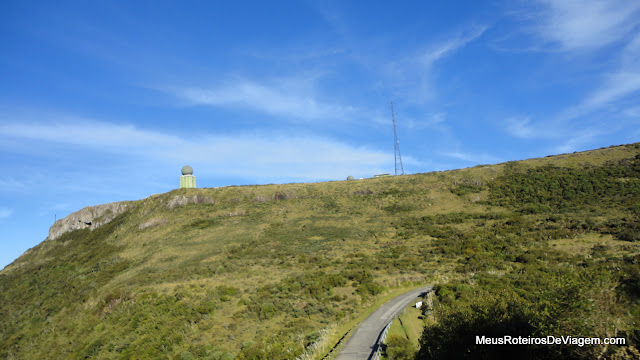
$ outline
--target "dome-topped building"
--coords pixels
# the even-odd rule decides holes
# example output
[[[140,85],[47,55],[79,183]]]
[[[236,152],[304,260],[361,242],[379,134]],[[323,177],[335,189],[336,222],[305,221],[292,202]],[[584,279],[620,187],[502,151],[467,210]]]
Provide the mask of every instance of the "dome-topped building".
[[[183,167],[181,171],[182,173],[182,175],[193,175],[193,168],[191,166],[187,165]]]
[[[182,168],[181,173],[182,171],[182,175],[180,179],[180,188],[196,188],[196,180],[194,175],[193,174],[193,169],[191,166],[187,165]]]

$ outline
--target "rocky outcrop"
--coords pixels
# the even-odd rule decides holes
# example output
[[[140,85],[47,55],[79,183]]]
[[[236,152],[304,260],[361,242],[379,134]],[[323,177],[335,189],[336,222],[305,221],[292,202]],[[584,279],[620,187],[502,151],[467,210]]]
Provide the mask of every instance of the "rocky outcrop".
[[[49,235],[46,240],[52,240],[57,238],[67,232],[86,228],[95,229],[111,221],[116,217],[126,211],[132,206],[132,202],[116,202],[112,203],[86,207],[69,215],[63,219],[57,220],[49,230]]]
[[[138,227],[139,230],[143,230],[147,228],[161,225],[166,223],[166,220],[158,218],[155,218],[139,224]]]
[[[204,203],[209,204],[216,204],[218,200],[215,200],[200,194],[195,194],[197,195],[189,196],[179,195],[175,196],[168,201],[167,206],[170,211],[176,208],[189,204],[200,204]]]

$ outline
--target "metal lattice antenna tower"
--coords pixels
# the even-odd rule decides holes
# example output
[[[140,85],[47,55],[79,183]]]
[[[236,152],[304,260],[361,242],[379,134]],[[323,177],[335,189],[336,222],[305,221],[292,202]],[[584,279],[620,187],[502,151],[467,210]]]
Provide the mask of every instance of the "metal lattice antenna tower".
[[[401,156],[398,137],[397,136],[396,125],[394,111],[393,102],[391,102],[391,108],[393,125],[394,133],[394,141],[395,171],[395,175],[398,175],[398,165],[402,174],[400,175],[404,175],[404,171]]]

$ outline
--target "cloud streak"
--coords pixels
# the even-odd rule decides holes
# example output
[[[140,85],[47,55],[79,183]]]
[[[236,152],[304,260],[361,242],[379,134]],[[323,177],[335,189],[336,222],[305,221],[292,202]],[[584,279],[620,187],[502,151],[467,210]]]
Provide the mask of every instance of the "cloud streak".
[[[1,179],[0,180],[0,188],[7,190],[15,191],[24,190],[26,185],[22,182],[12,178],[3,178]]]
[[[566,137],[561,145],[555,147],[553,150],[556,153],[566,153],[578,150],[591,141],[599,136],[603,135],[603,131],[599,129],[587,128],[588,129],[583,129],[570,134]]]
[[[584,127],[579,124],[573,124],[569,122],[555,122],[547,123],[543,122],[533,123],[530,117],[515,117],[505,120],[505,131],[515,138],[526,139],[541,139],[552,140],[557,144],[549,150],[553,153],[564,153],[577,150],[588,144],[599,137],[611,132],[613,127],[609,124],[600,124]]]
[[[483,35],[488,28],[487,26],[476,26],[450,36],[444,40],[434,42],[430,45],[424,46],[419,50],[398,60],[389,62],[385,70],[387,77],[397,93],[408,102],[416,104],[421,104],[428,100],[433,100],[436,95],[436,88],[433,84],[437,73],[436,68],[437,64],[479,38]]]
[[[560,116],[560,119],[572,119],[584,115],[625,98],[640,90],[640,72],[628,72],[620,71],[607,77],[602,85],[588,96],[583,102],[576,106],[571,107],[563,111]]]
[[[640,91],[640,49],[640,31],[622,50],[617,68],[605,76],[602,82],[597,89],[593,91],[579,104],[565,110],[561,113],[560,118],[566,120],[575,118],[584,115],[620,101]]]
[[[5,207],[0,207],[0,220],[3,219],[10,217],[13,213],[13,210]]]
[[[530,13],[528,20],[535,25],[529,28],[545,45],[540,49],[549,50],[558,50],[573,54],[583,54],[590,52],[585,56],[598,56],[606,51],[613,60],[607,73],[600,75],[593,88],[585,94],[581,100],[556,111],[549,121],[534,121],[529,117],[514,117],[506,121],[506,132],[515,137],[525,139],[535,138],[559,140],[563,143],[550,150],[556,152],[569,152],[593,141],[598,137],[610,133],[615,126],[611,123],[596,121],[592,115],[602,113],[612,120],[628,114],[629,104],[625,104],[632,96],[640,92],[640,21],[640,3],[624,1],[592,1],[586,2],[558,0],[538,0],[539,10]]]
[[[322,100],[315,89],[317,80],[317,75],[310,78],[304,76],[299,78],[286,78],[269,81],[257,81],[245,79],[228,80],[220,84],[209,87],[168,87],[168,92],[191,105],[203,105],[223,108],[242,109],[248,109],[274,116],[284,117],[291,120],[344,119],[354,115],[354,108],[335,104]]]
[[[0,125],[0,135],[11,138],[36,140],[67,145],[88,147],[102,150],[122,152],[130,152],[134,149],[141,151],[149,147],[160,147],[164,144],[177,142],[178,138],[160,133],[141,130],[131,125],[117,125],[85,119],[69,117],[63,117],[46,124],[34,122],[13,121]]]
[[[514,117],[506,120],[506,129],[508,133],[515,137],[520,138],[526,139],[535,137],[539,135],[538,131],[531,126],[531,119],[528,117]]]
[[[564,51],[571,51],[594,50],[611,44],[621,40],[640,23],[640,3],[635,1],[617,0],[598,0],[586,1],[564,0],[539,0],[536,9],[529,17],[535,22],[529,29],[545,43]]]
[[[439,154],[451,158],[469,163],[486,164],[492,163],[496,163],[501,160],[491,155],[485,154],[471,153],[456,151],[446,151]]]
[[[468,32],[461,33],[435,45],[432,46],[421,54],[418,58],[418,62],[427,68],[431,68],[436,62],[450,55],[477,39],[487,30],[487,26],[472,27]]]
[[[9,138],[38,147],[44,157],[48,154],[51,146],[74,146],[90,152],[101,153],[107,152],[122,155],[131,162],[153,163],[168,166],[184,163],[194,164],[200,174],[233,176],[254,179],[259,183],[265,179],[284,178],[307,180],[318,180],[341,179],[347,175],[364,176],[380,172],[389,167],[393,160],[392,154],[321,137],[265,134],[214,135],[206,134],[188,140],[182,137],[149,130],[143,130],[130,125],[118,125],[88,120],[82,121],[75,120],[51,124],[15,122],[0,125],[0,139]],[[420,163],[407,156],[406,162],[416,164]]]

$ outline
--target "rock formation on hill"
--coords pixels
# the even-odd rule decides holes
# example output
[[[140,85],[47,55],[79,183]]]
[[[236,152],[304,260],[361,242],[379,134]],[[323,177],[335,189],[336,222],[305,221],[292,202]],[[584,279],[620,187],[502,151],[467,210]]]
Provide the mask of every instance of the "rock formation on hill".
[[[89,206],[71,214],[64,218],[57,220],[49,230],[49,235],[46,240],[52,240],[57,238],[67,232],[86,228],[95,229],[109,222],[119,215],[127,210],[132,206],[133,202],[126,201],[116,202],[94,206]]]

